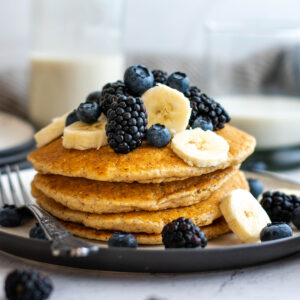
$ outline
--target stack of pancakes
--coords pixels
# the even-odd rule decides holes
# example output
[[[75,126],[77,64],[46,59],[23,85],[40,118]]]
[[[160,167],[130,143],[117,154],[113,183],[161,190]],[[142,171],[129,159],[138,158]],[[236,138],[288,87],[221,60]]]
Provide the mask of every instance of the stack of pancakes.
[[[105,241],[116,231],[126,231],[135,235],[139,244],[162,244],[161,231],[166,224],[180,217],[191,218],[206,234],[209,240],[229,231],[228,227],[221,215],[219,208],[219,203],[226,194],[237,188],[248,189],[247,182],[243,174],[239,169],[240,164],[253,152],[255,145],[255,139],[249,135],[227,124],[224,129],[215,132],[227,140],[230,147],[227,161],[214,167],[194,167],[187,164],[172,151],[170,147],[156,148],[145,143],[139,148],[128,154],[116,154],[108,145],[99,149],[81,150],[64,149],[60,138],[31,153],[28,158],[33,164],[38,173],[32,183],[32,193],[40,206],[59,219],[68,230],[74,234],[81,237]]]

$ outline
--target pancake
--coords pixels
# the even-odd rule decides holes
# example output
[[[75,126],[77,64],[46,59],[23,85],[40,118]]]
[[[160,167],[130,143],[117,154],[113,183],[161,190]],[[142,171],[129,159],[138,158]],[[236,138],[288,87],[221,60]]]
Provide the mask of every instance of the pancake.
[[[198,176],[239,164],[243,161],[253,152],[255,145],[255,139],[246,133],[227,124],[224,129],[217,131],[216,133],[226,139],[229,144],[230,148],[227,161],[216,166],[210,167],[194,167],[187,164],[172,151],[170,147],[156,148],[144,142],[142,146],[135,150],[127,154],[117,154],[108,146],[101,147],[99,150],[91,149],[82,151],[73,149],[65,149],[62,145],[62,137],[29,154],[28,159],[37,171],[48,174],[54,174],[72,177],[81,177],[100,181],[119,182],[148,182],[157,183],[167,181],[182,180],[194,176]]]
[[[114,234],[114,231],[110,231],[98,230],[86,227],[82,225],[70,222],[60,221],[64,227],[72,233],[72,234],[82,238],[97,240],[102,241],[108,241],[110,237]],[[201,230],[205,233],[208,240],[214,239],[223,234],[231,231],[223,218],[219,218],[209,225],[201,227]],[[162,244],[162,239],[161,234],[133,233],[137,240],[139,245],[157,245]]]
[[[33,196],[39,196],[37,189],[50,198],[73,210],[95,213],[99,214],[104,213],[113,213],[143,210],[155,211],[170,208],[188,206],[207,199],[211,193],[221,187],[231,177],[238,172],[236,168],[231,167],[224,170],[219,170],[212,173],[190,178],[185,180],[156,184],[124,183],[116,183],[104,182],[80,178],[73,178],[56,175],[49,175],[37,174],[33,180],[32,189]]]
[[[186,207],[175,208],[152,212],[146,211],[141,211],[124,213],[108,214],[101,214],[89,213],[72,210],[58,203],[42,194],[37,197],[37,203],[47,211],[56,217],[62,220],[82,224],[87,227],[102,230],[116,230],[129,232],[160,233],[165,225],[175,219],[180,217],[191,218],[196,225],[203,226],[211,224],[216,219],[222,216],[219,208],[219,204],[222,198],[228,193],[237,188],[248,189],[248,184],[242,172],[238,172],[220,188],[212,193],[208,199],[197,204]]]

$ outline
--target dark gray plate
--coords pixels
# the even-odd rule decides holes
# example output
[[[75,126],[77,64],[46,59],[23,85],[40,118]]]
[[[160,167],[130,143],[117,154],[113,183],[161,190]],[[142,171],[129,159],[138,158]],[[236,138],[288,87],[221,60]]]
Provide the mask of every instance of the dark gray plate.
[[[49,242],[30,239],[24,237],[11,234],[0,230],[0,250],[20,257],[52,264],[88,269],[94,269],[115,271],[138,272],[194,272],[212,270],[220,270],[238,268],[269,262],[295,253],[300,251],[300,235],[296,234],[293,237],[270,242],[246,245],[225,246],[213,248],[199,249],[175,249],[165,250],[160,247],[142,248],[138,249],[112,248],[101,248],[97,254],[84,258],[65,258],[53,257],[50,251]],[[289,181],[285,181],[273,175],[247,172],[247,178],[259,178],[268,189],[291,189],[300,190],[299,185]]]

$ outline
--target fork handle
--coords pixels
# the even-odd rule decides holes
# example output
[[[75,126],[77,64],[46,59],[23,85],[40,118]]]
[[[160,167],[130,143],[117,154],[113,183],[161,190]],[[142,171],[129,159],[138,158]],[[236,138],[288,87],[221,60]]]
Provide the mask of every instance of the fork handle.
[[[32,212],[43,229],[48,239],[52,241],[51,249],[53,256],[76,256],[78,257],[87,256],[91,253],[97,252],[99,249],[98,247],[86,242],[80,240],[76,238],[67,230],[53,217],[47,212],[45,210],[34,204],[30,204],[25,206]]]

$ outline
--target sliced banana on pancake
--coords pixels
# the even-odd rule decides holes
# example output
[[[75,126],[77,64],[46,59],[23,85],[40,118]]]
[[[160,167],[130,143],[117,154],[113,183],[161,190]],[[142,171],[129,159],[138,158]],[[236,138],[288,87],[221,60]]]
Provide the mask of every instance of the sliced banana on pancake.
[[[60,117],[54,118],[51,123],[36,133],[34,137],[36,142],[37,148],[39,148],[49,143],[57,138],[63,134],[63,131],[65,126],[65,122],[69,112],[64,115]]]
[[[181,158],[188,164],[192,166],[203,167],[207,167],[216,166],[224,162],[228,159],[228,155],[229,147],[228,142],[224,138],[209,130],[205,131],[199,128],[191,130],[186,130],[175,135],[172,140],[171,145],[172,150]]]
[[[260,238],[260,232],[268,223],[272,223],[268,215],[256,199],[252,196],[250,192],[240,189],[236,189],[227,195],[222,201],[220,205],[220,209],[229,227],[238,237],[242,241],[246,243],[251,243],[258,242]]]
[[[80,121],[74,123],[64,128],[63,135],[63,147],[70,149],[85,150],[94,148],[97,149],[107,144],[107,138],[105,130],[105,126],[107,122],[105,117],[101,118],[98,122],[91,124],[87,124]]]
[[[185,130],[188,125],[191,113],[190,103],[188,99],[180,92],[175,89],[169,87],[165,85],[160,84],[146,91],[142,96],[143,101],[147,111],[148,117],[148,127],[155,124],[159,123],[165,125],[170,131],[172,135],[178,132]]]

